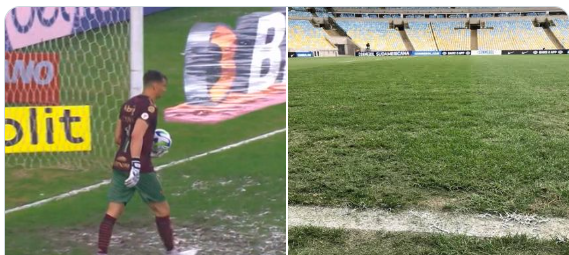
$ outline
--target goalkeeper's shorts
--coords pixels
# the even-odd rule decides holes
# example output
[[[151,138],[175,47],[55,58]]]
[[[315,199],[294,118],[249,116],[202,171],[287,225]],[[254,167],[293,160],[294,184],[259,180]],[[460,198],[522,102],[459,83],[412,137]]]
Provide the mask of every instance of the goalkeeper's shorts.
[[[144,202],[147,203],[162,202],[166,200],[160,183],[155,172],[147,173],[141,173],[139,181],[135,187],[129,188],[125,186],[124,182],[128,178],[129,174],[127,171],[113,170],[113,174],[108,193],[108,198],[109,202],[115,202],[127,204],[134,195],[135,191],[137,191]]]

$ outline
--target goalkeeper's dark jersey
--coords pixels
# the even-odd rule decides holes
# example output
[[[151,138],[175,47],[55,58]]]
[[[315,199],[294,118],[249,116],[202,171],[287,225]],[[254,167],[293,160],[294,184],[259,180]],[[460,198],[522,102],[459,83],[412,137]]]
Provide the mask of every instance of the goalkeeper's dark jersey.
[[[148,128],[144,135],[142,149],[140,157],[142,173],[153,172],[154,170],[151,160],[151,154],[154,135],[157,123],[157,114],[158,110],[156,106],[149,97],[141,94],[130,99],[121,106],[119,117],[121,121],[121,143],[118,151],[117,151],[113,165],[113,169],[128,171],[130,170],[131,155],[130,151],[131,139],[131,134],[137,119],[142,119],[148,123]]]

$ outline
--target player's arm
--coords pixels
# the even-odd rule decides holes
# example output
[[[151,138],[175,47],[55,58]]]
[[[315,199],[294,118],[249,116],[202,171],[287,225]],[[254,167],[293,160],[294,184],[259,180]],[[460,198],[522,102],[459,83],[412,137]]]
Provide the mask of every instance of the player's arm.
[[[140,118],[136,120],[131,136],[130,152],[131,154],[131,169],[128,177],[125,181],[125,185],[130,188],[134,187],[138,182],[140,178],[140,171],[141,165],[140,158],[143,142],[144,135],[148,127],[148,123],[144,120]]]
[[[134,159],[140,159],[141,152],[143,144],[143,138],[149,125],[148,124],[147,122],[140,118],[136,120],[131,137],[131,143],[130,147],[131,157]]]
[[[114,137],[115,141],[116,144],[120,146],[122,137],[121,136],[122,132],[121,131],[122,124],[121,119],[118,119],[115,129]]]

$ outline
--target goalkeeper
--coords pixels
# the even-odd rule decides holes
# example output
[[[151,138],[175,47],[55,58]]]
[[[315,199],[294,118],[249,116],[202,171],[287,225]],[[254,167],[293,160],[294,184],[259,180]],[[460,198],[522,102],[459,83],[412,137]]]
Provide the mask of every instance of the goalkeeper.
[[[155,214],[155,219],[159,234],[166,248],[166,254],[179,254],[174,248],[173,239],[173,232],[170,220],[170,207],[163,194],[162,188],[158,180],[151,161],[151,156],[160,156],[166,151],[160,151],[157,155],[152,152],[153,139],[157,123],[157,117],[158,111],[154,102],[166,91],[167,77],[157,71],[149,71],[144,74],[144,88],[143,93],[130,99],[122,105],[115,132],[115,142],[119,147],[114,160],[112,179],[108,193],[108,208],[99,228],[98,245],[98,255],[107,254],[114,224],[123,212],[125,207],[136,191]]]

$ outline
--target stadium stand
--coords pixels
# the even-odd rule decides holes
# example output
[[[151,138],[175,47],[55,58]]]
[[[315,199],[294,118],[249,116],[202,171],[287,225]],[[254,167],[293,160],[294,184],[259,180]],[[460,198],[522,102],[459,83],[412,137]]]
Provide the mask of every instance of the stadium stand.
[[[561,9],[549,7],[467,7],[463,8],[423,7],[410,8],[406,7],[295,7],[288,12],[292,20],[305,20],[289,23],[292,27],[288,48],[311,50],[336,48],[339,55],[347,54],[351,55],[358,51],[367,51],[366,44],[370,44],[370,51],[457,51],[480,50],[536,50],[569,49],[569,20],[566,13]],[[312,24],[322,27],[316,29]]]
[[[304,51],[327,50],[332,50],[336,49],[326,38],[326,33],[323,29],[314,27],[308,20],[288,20],[289,30],[289,38],[288,45],[289,49],[292,49],[298,51]]]
[[[427,17],[429,18],[445,18],[445,16],[441,14],[432,14]]]
[[[313,16],[310,12],[304,11],[290,10],[288,13],[289,16],[294,17],[313,17]]]
[[[397,30],[393,29],[389,29],[389,23],[386,21],[378,21],[367,19],[365,21],[349,20],[339,20],[336,22],[352,39],[360,48],[365,49],[365,46],[369,41],[371,50],[378,51],[401,51],[406,49],[402,39]]]
[[[324,12],[316,12],[316,15],[319,17],[334,17],[332,13]]]
[[[471,43],[470,40],[471,36],[470,29],[466,29],[466,25],[464,21],[440,21],[436,22],[432,22],[431,24],[439,50],[470,50]]]
[[[485,22],[485,29],[480,29],[478,32],[478,42],[480,50],[515,50],[538,49],[555,49],[555,46],[548,37],[543,28],[534,26],[531,20],[490,20]]]
[[[450,17],[448,18],[467,18],[467,14],[452,14],[448,16]]]
[[[530,12],[525,15],[527,16],[544,16],[547,14],[544,12]]]
[[[567,19],[562,19],[557,18],[553,19],[554,26],[550,26],[550,28],[553,33],[559,41],[564,48],[569,48],[569,20]]]
[[[410,14],[408,15],[404,15],[404,18],[411,18],[409,19],[418,18],[416,19],[421,18],[425,18],[425,16],[424,15],[416,14]]]
[[[493,17],[493,14],[491,13],[474,13],[476,14],[471,14],[471,17],[476,18],[482,18]]]
[[[410,40],[414,47],[418,51],[434,51],[438,50],[435,41],[431,27],[429,22],[423,21],[411,21],[408,23],[410,28],[405,30]]]

